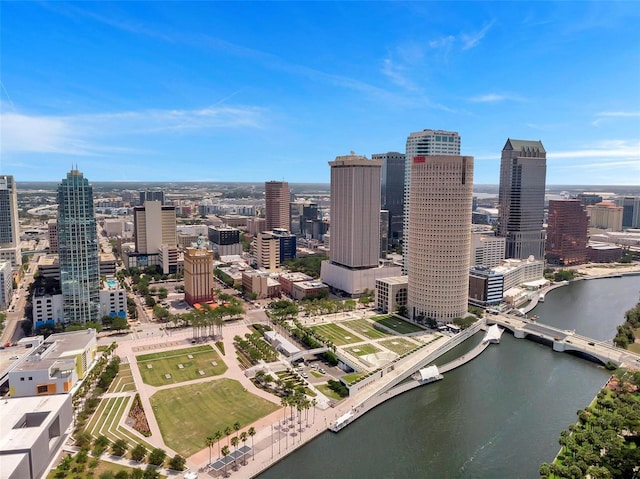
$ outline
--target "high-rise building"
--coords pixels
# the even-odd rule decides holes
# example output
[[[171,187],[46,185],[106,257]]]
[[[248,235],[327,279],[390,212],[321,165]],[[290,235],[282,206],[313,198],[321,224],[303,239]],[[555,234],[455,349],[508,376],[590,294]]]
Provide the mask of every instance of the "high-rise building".
[[[331,180],[330,261],[322,262],[321,277],[325,283],[335,288],[346,292],[351,295],[361,294],[366,289],[374,289],[376,278],[400,275],[396,268],[378,268],[380,255],[380,201],[381,161],[351,154],[347,156],[340,156],[328,164],[331,168]]]
[[[185,301],[190,305],[197,303],[205,303],[214,300],[214,289],[215,291],[213,268],[213,250],[194,248],[187,248],[184,254],[184,285]]]
[[[265,205],[266,229],[270,231],[276,228],[290,229],[290,205],[291,193],[287,182],[269,181],[265,183]]]
[[[408,273],[408,312],[412,319],[429,318],[444,322],[467,315],[471,234],[471,213],[473,182],[473,157],[453,155],[439,155],[435,156],[411,155],[411,168],[409,225],[405,232],[405,243],[408,247],[405,266]]]
[[[13,289],[13,285],[12,278],[13,280],[11,263],[4,261],[0,261],[0,311],[7,309],[11,301]]]
[[[407,139],[406,146],[404,178],[404,200],[403,229],[405,237],[409,227],[410,187],[413,158],[416,156],[455,155],[460,155],[460,149],[461,139],[457,132],[426,129],[422,131],[410,133]],[[408,243],[405,238],[403,242],[404,270],[407,273]]]
[[[588,217],[586,209],[580,200],[550,200],[549,203],[546,248],[546,257],[548,262],[552,264],[569,265],[584,264],[587,260],[587,247]]]
[[[398,245],[402,239],[403,219],[404,214],[405,178],[405,155],[397,152],[386,152],[388,153],[372,154],[372,160],[382,160],[381,179],[381,208],[389,212],[388,237],[388,241],[389,245],[394,246]]]
[[[605,229],[614,232],[622,232],[623,206],[617,206],[611,201],[604,201],[596,204],[586,206],[587,212],[589,216],[589,226],[593,228]]]
[[[277,228],[273,230],[270,233],[278,239],[280,243],[279,250],[279,259],[281,265],[286,261],[296,258],[297,254],[297,245],[296,236],[290,233],[287,229]]]
[[[7,261],[11,263],[12,267],[16,268],[21,265],[21,258],[19,234],[19,224],[17,200],[17,188],[13,176],[7,175],[0,175],[0,261]]]
[[[622,228],[640,228],[640,196],[626,196],[626,197],[615,199],[617,205],[623,207]]]
[[[335,161],[329,163],[331,170],[331,246],[330,258],[332,263],[352,268],[366,268],[375,267],[379,264],[380,178],[381,161],[368,159],[360,155],[338,156]]]
[[[144,205],[148,201],[159,201],[163,205],[165,204],[164,193],[163,191],[139,191],[139,205]]]
[[[58,253],[58,230],[57,219],[50,219],[47,224],[48,232],[49,249],[49,253]]]
[[[472,232],[471,249],[471,265],[493,267],[499,265],[505,258],[505,238],[495,236],[492,231],[486,231],[476,232]]]
[[[531,256],[537,259],[543,258],[545,247],[545,233],[543,228],[544,214],[544,201],[546,178],[546,152],[541,141],[532,141],[508,139],[502,151],[500,171],[499,200],[499,212],[498,235],[506,238],[506,258],[525,259]]]
[[[59,186],[57,195],[58,207],[58,241],[61,289],[63,298],[63,316],[65,322],[82,323],[99,320],[100,303],[99,298],[100,281],[99,264],[99,249],[94,211],[92,186],[79,170],[73,168]]]
[[[134,207],[134,227],[135,245],[137,253],[157,253],[160,245],[165,244],[176,247],[177,243],[176,220],[176,214],[175,207],[171,206],[162,206],[159,201],[146,201],[145,206]]]
[[[260,232],[257,236],[253,244],[254,251],[253,252],[258,267],[272,272],[279,271],[280,267],[280,238],[269,232]]]

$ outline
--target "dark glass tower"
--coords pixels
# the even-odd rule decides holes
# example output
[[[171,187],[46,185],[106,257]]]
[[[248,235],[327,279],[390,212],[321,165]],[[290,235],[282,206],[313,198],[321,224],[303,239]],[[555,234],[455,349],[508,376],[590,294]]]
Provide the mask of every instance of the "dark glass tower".
[[[60,275],[65,322],[82,323],[99,320],[99,252],[96,223],[94,212],[92,188],[79,170],[72,169],[58,187],[58,232]]]
[[[499,202],[499,220],[498,235],[506,238],[506,258],[525,259],[532,255],[537,259],[543,259],[545,250],[545,233],[543,228],[544,214],[544,205],[546,178],[546,151],[540,141],[532,141],[508,139],[502,151],[500,171]]]

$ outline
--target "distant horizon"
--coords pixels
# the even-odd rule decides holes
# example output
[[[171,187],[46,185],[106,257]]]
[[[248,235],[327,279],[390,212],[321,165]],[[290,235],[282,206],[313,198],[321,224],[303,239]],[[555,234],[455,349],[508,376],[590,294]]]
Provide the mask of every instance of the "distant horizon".
[[[475,157],[474,183],[497,184],[501,151],[507,139],[540,140],[547,152],[547,183],[587,185],[597,178],[600,184],[628,186],[640,177],[640,71],[637,67],[640,29],[628,27],[640,21],[640,10],[635,2],[588,1],[505,2],[488,0],[480,2],[435,1],[423,2],[3,2],[0,26],[2,33],[2,74],[0,78],[0,173],[40,181],[57,181],[75,164],[90,181],[125,182],[132,178],[160,181],[260,182],[273,179],[295,182],[330,182],[329,161],[353,151],[364,156],[392,151],[404,152],[408,134],[426,129],[457,131],[461,138],[461,154]]]

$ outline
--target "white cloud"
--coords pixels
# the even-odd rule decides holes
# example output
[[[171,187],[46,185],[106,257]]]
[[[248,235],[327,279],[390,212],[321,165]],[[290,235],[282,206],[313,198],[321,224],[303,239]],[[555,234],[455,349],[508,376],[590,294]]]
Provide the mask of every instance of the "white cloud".
[[[489,30],[493,25],[495,21],[492,21],[487,24],[479,31],[474,33],[466,34],[462,33],[460,37],[462,42],[462,50],[467,50],[476,47],[479,43],[486,35]]]
[[[640,166],[640,141],[610,140],[605,140],[587,148],[575,150],[552,152],[547,152],[547,158],[551,160],[556,159],[573,159],[596,158],[601,158],[604,160],[616,158],[625,158],[637,162]]]
[[[449,48],[453,45],[456,40],[456,37],[452,35],[448,35],[428,42],[429,47],[434,48]]]
[[[58,116],[32,115],[10,112],[0,114],[0,152],[7,153],[13,152],[56,153],[72,155],[99,155],[116,152],[144,153],[145,152],[113,144],[119,141],[126,143],[126,136],[163,133],[199,133],[227,128],[261,128],[263,124],[263,117],[261,108],[251,107],[212,106],[193,110],[150,110]]]
[[[635,111],[610,111],[608,112],[601,112],[596,114],[596,119],[592,123],[592,125],[597,126],[604,121],[611,119],[620,118],[640,118],[640,112]]]
[[[390,79],[394,83],[399,86],[408,90],[416,90],[417,88],[415,84],[406,76],[406,67],[393,62],[390,58],[383,59],[382,73]]]
[[[480,103],[494,103],[504,101],[517,101],[521,102],[526,100],[524,98],[518,95],[510,94],[489,93],[485,94],[479,95],[469,98],[469,102]]]

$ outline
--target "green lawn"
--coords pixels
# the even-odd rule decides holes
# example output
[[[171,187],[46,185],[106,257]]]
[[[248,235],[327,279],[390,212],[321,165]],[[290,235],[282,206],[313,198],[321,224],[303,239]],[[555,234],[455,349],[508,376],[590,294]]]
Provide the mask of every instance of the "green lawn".
[[[627,349],[632,352],[639,354],[640,354],[640,343],[634,343],[629,345],[628,345]]]
[[[342,398],[326,384],[320,384],[322,385],[317,385],[316,388],[323,394],[330,399],[341,400]]]
[[[358,379],[366,374],[365,372],[353,372],[355,373],[348,374],[342,377],[341,379],[348,384],[352,384],[354,382]]]
[[[177,383],[200,378],[221,375],[228,369],[218,353],[209,345],[137,356],[138,366],[143,380],[147,385],[158,386]],[[201,370],[205,374],[200,374]]]
[[[323,375],[322,373],[311,370],[312,371],[309,371],[311,375],[312,375],[317,378],[319,378],[323,377]]]
[[[416,348],[419,345],[407,339],[398,337],[398,338],[381,341],[380,340],[379,344],[392,351],[400,355],[401,355]]]
[[[122,392],[133,391],[136,389],[129,364],[120,364],[118,373],[111,384],[107,393]]]
[[[385,315],[383,316],[377,316],[372,318],[373,321],[386,327],[393,331],[395,331],[399,334],[405,334],[424,331],[426,330],[419,326],[414,324],[390,315]]]
[[[93,474],[87,473],[92,470],[88,466],[88,464],[92,462],[93,458],[89,457],[85,466],[84,472],[74,474],[70,473],[67,477],[71,477],[83,479],[91,479],[99,477],[105,473],[110,472],[114,475],[121,471],[125,471],[130,475],[134,468],[105,461],[97,460],[98,464],[93,470]],[[55,470],[50,470],[47,476],[47,479],[53,479],[57,476]],[[137,469],[144,469],[148,466],[144,464]],[[168,477],[164,475],[158,476],[162,479]],[[76,464],[74,460],[73,464]]]
[[[369,344],[363,344],[361,345],[355,346],[347,349],[348,352],[358,356],[363,356],[382,351],[373,345]]]
[[[206,437],[233,425],[236,421],[243,427],[248,425],[278,409],[278,405],[265,400],[246,391],[238,381],[226,379],[212,381],[158,391],[150,399],[154,413],[162,433],[164,441],[169,447],[185,457],[189,456],[206,447],[205,442]]]
[[[361,334],[369,339],[378,339],[390,336],[388,333],[380,331],[374,328],[371,322],[365,319],[358,319],[345,322],[344,324],[352,330]]]
[[[315,330],[327,339],[331,341],[334,345],[338,346],[364,341],[361,337],[347,331],[341,327],[335,324],[323,324],[310,327]]]

